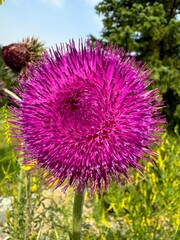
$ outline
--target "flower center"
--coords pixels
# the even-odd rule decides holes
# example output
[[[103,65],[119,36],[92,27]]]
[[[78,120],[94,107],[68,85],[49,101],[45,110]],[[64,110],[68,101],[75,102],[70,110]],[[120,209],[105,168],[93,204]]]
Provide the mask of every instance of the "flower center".
[[[77,104],[78,106],[78,101],[77,100],[72,98],[73,99],[68,99],[67,102],[67,104],[69,104],[71,108],[71,109],[73,112],[77,110],[78,109]]]

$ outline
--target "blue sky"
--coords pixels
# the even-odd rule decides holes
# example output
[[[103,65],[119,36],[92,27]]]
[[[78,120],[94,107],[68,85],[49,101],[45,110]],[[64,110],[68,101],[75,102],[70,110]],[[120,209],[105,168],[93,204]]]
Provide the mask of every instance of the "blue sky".
[[[80,38],[86,39],[89,34],[93,34],[95,37],[99,37],[103,26],[100,18],[95,12],[94,6],[100,1],[98,0],[6,0],[0,7],[0,45],[7,45],[13,42],[17,42],[23,38],[29,36],[33,36],[37,37],[46,44],[47,47],[54,46],[56,43],[65,42],[72,38],[76,41]]]

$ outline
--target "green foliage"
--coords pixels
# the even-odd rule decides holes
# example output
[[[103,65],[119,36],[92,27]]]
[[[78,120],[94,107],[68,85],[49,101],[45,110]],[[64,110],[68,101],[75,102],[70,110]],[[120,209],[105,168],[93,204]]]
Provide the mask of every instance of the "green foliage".
[[[58,237],[63,235],[63,240],[68,240],[68,234],[67,230],[72,220],[69,216],[71,215],[71,211],[70,204],[69,200],[72,200],[72,192],[68,192],[66,195],[58,191],[54,192],[45,188],[37,177],[33,177],[30,173],[20,169],[24,173],[20,176],[22,176],[23,181],[19,181],[16,190],[18,194],[14,196],[11,209],[8,210],[6,214],[7,225],[4,228],[4,232],[8,235],[9,239],[28,240],[53,239],[51,240],[62,239]]]
[[[127,51],[135,53],[137,60],[139,60],[147,63],[150,68],[152,68],[152,77],[156,80],[154,86],[158,87],[163,95],[167,107],[164,111],[167,116],[169,130],[173,130],[176,125],[180,125],[180,83],[179,77],[180,63],[179,59],[180,55],[180,26],[178,5],[178,1],[174,0],[159,0],[155,1],[131,0],[102,0],[96,7],[96,11],[98,14],[103,16],[103,23],[104,27],[101,36],[102,40],[112,42],[122,47]]]
[[[4,107],[0,108],[0,140],[1,138],[0,145],[0,194],[7,195],[3,192],[2,188],[3,189],[2,187],[4,183],[12,184],[14,177],[17,173],[18,169],[17,168],[17,162],[15,154],[12,150],[12,146],[10,138],[10,131],[8,122],[8,113],[6,105]]]
[[[0,6],[4,1],[6,0],[0,0]]]
[[[180,198],[179,188],[180,184],[179,172],[180,144],[180,137],[174,138],[164,135],[164,142],[161,143],[157,151],[159,155],[154,166],[150,163],[145,167],[147,171],[143,176],[137,172],[135,179],[135,185],[129,184],[130,185],[117,186],[117,184],[113,184],[103,196],[98,196],[94,204],[95,208],[93,212],[93,216],[96,220],[97,228],[100,229],[99,238],[88,238],[91,239],[132,239],[136,240],[147,239],[149,240],[154,239],[179,239],[180,235],[180,220],[180,204],[179,206]]]

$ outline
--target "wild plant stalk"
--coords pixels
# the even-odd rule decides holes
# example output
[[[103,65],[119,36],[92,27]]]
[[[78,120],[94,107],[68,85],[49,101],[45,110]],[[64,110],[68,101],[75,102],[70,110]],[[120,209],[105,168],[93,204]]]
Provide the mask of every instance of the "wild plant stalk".
[[[23,213],[23,208],[22,210],[23,202],[22,204],[23,200],[23,196],[24,192],[23,194],[24,184],[23,180],[24,178],[24,170],[20,168],[19,179],[18,188],[17,203],[16,215],[15,228],[15,234],[18,234],[19,230],[21,227],[21,219],[20,217]]]
[[[29,171],[27,171],[26,174],[26,228],[25,235],[27,240],[28,238],[28,237],[31,232],[31,223],[32,219],[31,212],[31,188],[30,190],[31,184],[31,175]]]
[[[32,219],[31,212],[32,208],[31,207],[31,188],[30,190],[31,184],[31,175],[29,171],[25,172],[21,167],[19,175],[18,192],[16,203],[17,202],[16,208],[15,233],[16,237],[20,236],[19,235],[19,231],[21,231],[21,233],[24,238],[25,239],[29,239],[29,236],[31,232],[31,223]]]
[[[18,234],[19,230],[20,228],[21,230],[21,220],[20,216],[22,215],[24,210],[23,208],[24,204],[23,205],[24,197],[24,188],[26,188],[26,210],[27,214],[26,219],[26,226],[25,235],[27,240],[31,227],[31,200],[30,181],[30,173],[28,172],[26,172],[26,186],[24,186],[25,173],[23,169],[21,167],[19,176],[20,180],[18,186],[17,206],[17,210],[16,212],[17,216],[16,227],[16,234]],[[4,92],[10,96],[11,97],[19,101],[21,101],[21,97],[20,99],[16,94],[9,90],[5,88],[4,87]]]
[[[84,200],[84,192],[83,194],[80,190],[76,193],[75,194],[74,198],[73,215],[73,226],[72,239],[75,240],[80,240],[81,238],[82,219],[83,206]]]
[[[21,227],[21,219],[18,217],[21,216],[23,213],[23,208],[22,210],[23,202],[23,198],[24,192],[23,194],[24,184],[23,179],[25,178],[25,174],[23,169],[21,168],[20,167],[19,180],[20,180],[18,184],[18,188],[17,203],[17,207],[16,216],[17,214],[16,222],[15,227],[16,225],[15,230],[16,228],[15,233],[17,233],[18,235],[19,230]],[[5,88],[4,87],[4,92],[10,96],[11,97],[19,101],[21,101],[21,97],[20,99],[16,94],[9,90]]]

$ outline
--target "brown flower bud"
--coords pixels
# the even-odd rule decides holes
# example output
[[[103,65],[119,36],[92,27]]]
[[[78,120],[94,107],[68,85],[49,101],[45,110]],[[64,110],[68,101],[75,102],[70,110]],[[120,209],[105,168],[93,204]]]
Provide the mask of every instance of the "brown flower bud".
[[[10,67],[12,69],[16,71],[19,71],[26,65],[30,58],[30,54],[28,49],[23,45],[25,44],[17,43],[13,43],[7,46],[4,46],[2,50],[2,57],[6,65]]]

